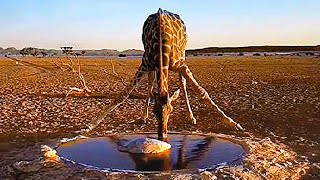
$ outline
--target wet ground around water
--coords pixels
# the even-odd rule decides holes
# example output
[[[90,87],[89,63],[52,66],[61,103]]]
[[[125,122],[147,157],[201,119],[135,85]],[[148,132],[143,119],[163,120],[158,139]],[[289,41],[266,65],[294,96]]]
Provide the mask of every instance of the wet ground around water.
[[[188,63],[195,77],[228,115],[240,123],[251,134],[260,138],[270,137],[273,142],[282,143],[300,156],[308,158],[311,165],[304,179],[319,179],[320,143],[318,136],[320,129],[317,125],[320,123],[320,62],[319,58],[307,57],[284,57],[274,56],[272,57],[223,57],[208,59],[189,59]],[[17,177],[19,173],[9,171],[8,167],[14,163],[23,160],[33,160],[40,156],[40,145],[54,139],[73,136],[73,132],[85,127],[94,117],[98,115],[101,108],[111,103],[110,95],[120,92],[124,86],[118,79],[105,73],[102,69],[112,72],[110,63],[105,60],[85,59],[81,61],[83,72],[89,87],[95,92],[107,94],[109,98],[64,98],[70,87],[80,87],[78,80],[73,74],[55,69],[50,58],[44,59],[24,59],[53,69],[51,74],[45,74],[28,67],[17,65],[13,62],[5,59],[0,59],[0,164],[2,177]],[[202,104],[199,97],[192,90],[188,89],[193,110],[198,123],[195,127],[187,119],[184,102],[181,98],[175,103],[173,112],[168,126],[170,131],[181,131],[231,134],[240,137],[246,137],[246,135],[230,129],[220,122],[221,116],[215,111]],[[152,114],[145,124],[140,115],[144,105],[144,99],[129,99],[126,103],[113,112],[93,133],[100,136],[108,134],[155,131],[158,124]],[[139,61],[129,60],[115,63],[115,68],[119,76],[123,76],[124,82],[129,83],[139,65]],[[138,91],[142,94],[146,89],[143,85]],[[173,89],[178,86],[177,81],[173,79]]]

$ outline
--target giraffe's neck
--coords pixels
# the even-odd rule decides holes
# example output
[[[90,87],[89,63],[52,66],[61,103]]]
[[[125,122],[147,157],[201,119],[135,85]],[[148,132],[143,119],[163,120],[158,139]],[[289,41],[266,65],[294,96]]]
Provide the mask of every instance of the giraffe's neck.
[[[163,12],[161,8],[158,11],[157,15],[158,17],[158,38],[159,46],[158,44],[159,52],[158,50],[159,64],[159,71],[158,73],[160,77],[159,78],[158,86],[160,95],[160,97],[165,98],[167,98],[168,94],[168,75],[167,77],[163,69],[168,69],[168,63],[163,63],[164,57],[163,59],[163,54],[164,52],[162,50],[163,43],[162,42],[162,35],[163,29],[162,31],[163,26],[162,21]]]

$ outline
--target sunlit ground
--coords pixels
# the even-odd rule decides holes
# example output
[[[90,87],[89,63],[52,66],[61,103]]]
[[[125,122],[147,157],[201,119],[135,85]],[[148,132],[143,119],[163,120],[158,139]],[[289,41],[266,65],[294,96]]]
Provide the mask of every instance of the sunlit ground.
[[[197,178],[215,176],[219,178],[238,177],[257,177],[271,179],[280,177],[314,179],[319,179],[319,148],[320,142],[318,137],[320,117],[320,62],[318,57],[287,57],[273,56],[271,57],[232,57],[188,58],[188,63],[195,77],[226,114],[238,122],[245,128],[247,133],[238,132],[225,126],[221,121],[219,113],[202,104],[200,98],[188,87],[192,108],[198,123],[195,127],[187,118],[185,103],[181,97],[174,105],[174,110],[168,125],[170,131],[182,131],[227,134],[247,144],[249,152],[244,166],[232,168],[225,168],[215,171],[187,174],[174,173],[153,175],[126,174],[106,172],[86,171],[67,165],[39,161],[41,144],[49,144],[63,137],[73,137],[72,133],[81,129],[99,114],[101,108],[108,105],[111,101],[124,87],[119,77],[123,78],[125,85],[129,83],[139,65],[139,60],[116,60],[114,64],[117,77],[112,74],[112,67],[108,59],[81,58],[81,69],[88,86],[92,91],[93,97],[65,97],[71,87],[81,87],[77,76],[68,71],[63,72],[54,65],[52,61],[59,62],[56,58],[22,58],[24,60],[49,68],[49,73],[19,64],[4,58],[0,58],[0,158],[1,176],[8,178],[34,179],[38,177],[42,178],[55,176],[63,178],[72,177],[104,177],[107,173],[110,177],[121,178],[125,177],[136,178],[174,177],[181,178],[192,177]],[[99,135],[148,131],[156,131],[157,123],[154,116],[151,114],[146,124],[141,117],[144,104],[144,99],[137,98],[129,100],[113,112],[92,134]],[[178,88],[177,76],[173,76],[171,83],[173,89]],[[135,94],[143,94],[147,90],[143,84]]]

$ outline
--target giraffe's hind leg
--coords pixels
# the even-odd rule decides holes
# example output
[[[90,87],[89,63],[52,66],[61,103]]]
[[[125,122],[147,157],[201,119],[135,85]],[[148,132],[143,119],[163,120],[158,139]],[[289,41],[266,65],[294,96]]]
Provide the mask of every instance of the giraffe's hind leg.
[[[188,66],[185,65],[181,67],[180,72],[183,75],[184,79],[185,77],[190,84],[191,82],[192,87],[201,95],[203,101],[211,106],[215,108],[223,115],[225,120],[226,120],[226,123],[233,126],[238,129],[243,130],[243,129],[240,124],[236,122],[231,118],[226,115],[213,101],[210,97],[206,90],[202,87],[201,87],[193,76]]]
[[[190,104],[188,98],[186,86],[186,80],[180,73],[179,78],[180,76],[180,82],[181,88],[183,91],[183,95],[186,102],[187,109],[189,118],[190,118],[191,121],[192,119],[193,124],[196,124],[196,119],[194,117]]]

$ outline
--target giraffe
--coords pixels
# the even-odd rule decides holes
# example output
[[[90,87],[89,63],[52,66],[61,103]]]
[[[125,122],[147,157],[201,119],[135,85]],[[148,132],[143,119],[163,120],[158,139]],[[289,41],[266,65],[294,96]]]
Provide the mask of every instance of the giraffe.
[[[201,87],[193,76],[185,60],[185,50],[187,41],[186,26],[180,16],[167,11],[160,8],[157,13],[150,15],[145,22],[143,28],[143,33],[142,38],[144,46],[145,52],[142,59],[142,71],[155,71],[158,90],[154,95],[155,101],[155,105],[153,110],[159,122],[158,135],[160,139],[167,139],[167,126],[169,115],[173,108],[171,102],[176,99],[176,96],[180,93],[177,90],[171,98],[170,98],[168,84],[169,74],[169,70],[179,74],[181,87],[183,92],[189,116],[193,123],[196,124],[196,120],[192,112],[188,97],[186,88],[187,80],[201,96],[204,102],[216,108],[227,118],[230,123],[235,125],[237,128],[242,129],[242,127],[224,114],[224,113],[212,100],[205,89]]]
[[[105,118],[108,113],[112,111],[126,100],[145,75],[149,75],[148,96],[144,116],[147,117],[149,104],[152,96],[155,100],[153,111],[159,123],[158,128],[158,139],[165,141],[167,140],[167,125],[169,118],[169,116],[173,109],[172,102],[176,100],[180,93],[180,89],[174,92],[172,96],[170,96],[169,87],[169,71],[171,71],[179,74],[180,85],[183,92],[185,101],[187,106],[188,116],[194,124],[196,124],[196,120],[193,114],[188,98],[186,86],[188,81],[197,93],[201,95],[201,99],[207,104],[218,110],[225,118],[227,122],[237,128],[242,130],[243,128],[229,117],[217,106],[203,87],[201,87],[193,76],[189,68],[186,63],[185,52],[187,41],[186,27],[180,16],[160,8],[158,12],[149,16],[144,23],[143,30],[142,39],[145,51],[142,57],[142,61],[135,75],[132,83],[126,87],[119,97],[115,99],[112,105],[105,109],[101,115],[88,126],[89,130],[93,129],[95,127]]]

